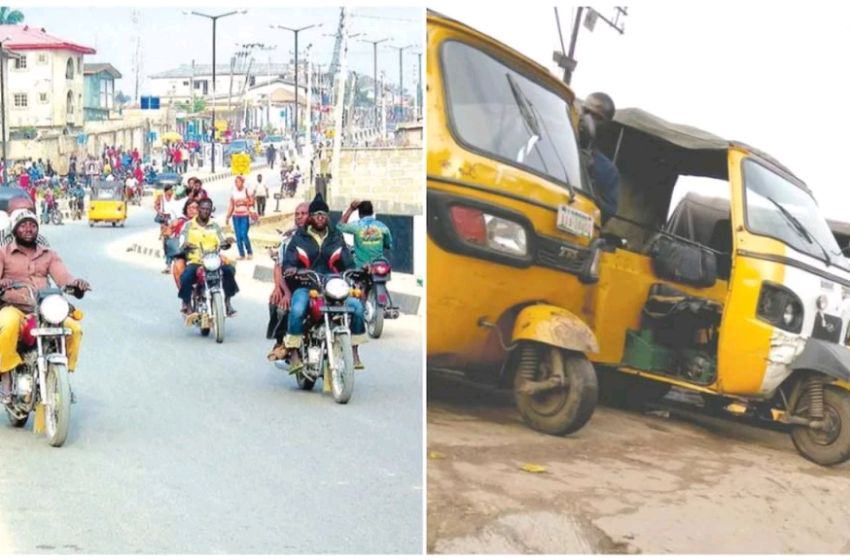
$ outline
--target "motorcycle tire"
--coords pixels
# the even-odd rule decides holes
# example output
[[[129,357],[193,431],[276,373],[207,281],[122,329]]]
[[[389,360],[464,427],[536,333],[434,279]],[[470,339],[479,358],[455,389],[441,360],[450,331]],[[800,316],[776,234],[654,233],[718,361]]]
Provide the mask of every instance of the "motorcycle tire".
[[[296,381],[298,385],[299,389],[306,391],[312,391],[315,385],[315,381],[308,378],[301,373],[295,373]]]
[[[54,212],[52,216],[52,221],[54,225],[62,225],[62,214],[59,212]]]
[[[217,343],[223,343],[225,335],[225,320],[226,316],[222,293],[218,292],[212,295],[212,302],[215,337]]]
[[[331,390],[334,400],[339,404],[344,404],[348,403],[353,393],[355,372],[354,367],[353,349],[350,334],[339,334],[334,337],[333,348],[333,354],[337,364],[336,370],[331,368]]]
[[[371,320],[367,322],[367,331],[370,337],[374,339],[380,339],[383,330],[384,318],[384,309],[378,304],[377,291],[373,290],[368,294],[367,303],[372,309],[372,315]]]
[[[44,403],[45,429],[49,444],[54,447],[61,447],[66,441],[70,425],[71,398],[67,367],[61,364],[49,364],[47,369],[46,382],[46,392],[48,396],[48,402]]]

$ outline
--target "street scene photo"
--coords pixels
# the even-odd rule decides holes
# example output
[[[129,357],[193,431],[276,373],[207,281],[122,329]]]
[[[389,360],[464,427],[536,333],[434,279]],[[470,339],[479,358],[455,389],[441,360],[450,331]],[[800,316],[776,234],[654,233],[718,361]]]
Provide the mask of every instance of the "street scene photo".
[[[421,554],[424,549],[423,374],[425,233],[424,212],[423,94],[424,8],[324,7],[19,7],[0,7],[0,172],[0,398],[8,420],[0,425],[0,554]]]
[[[847,6],[829,14],[776,6],[736,4],[734,12],[707,2],[626,7],[532,6],[506,12],[448,3],[427,7],[427,124],[426,131],[427,305],[426,370],[427,553],[438,554],[848,554],[850,504],[850,196],[841,171],[849,115],[823,102],[850,94],[850,85],[838,69],[850,45]]]

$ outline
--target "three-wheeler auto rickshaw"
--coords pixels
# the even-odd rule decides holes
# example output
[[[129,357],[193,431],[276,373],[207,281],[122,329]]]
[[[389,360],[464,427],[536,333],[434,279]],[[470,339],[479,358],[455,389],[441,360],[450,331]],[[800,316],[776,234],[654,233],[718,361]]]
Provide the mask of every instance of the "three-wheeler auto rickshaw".
[[[850,459],[850,329],[850,267],[807,185],[773,157],[741,143],[729,141],[692,127],[672,124],[639,109],[618,110],[613,125],[597,134],[597,145],[620,169],[620,182],[618,215],[605,224],[602,234],[622,238],[614,251],[601,253],[598,282],[585,304],[589,325],[598,338],[599,352],[590,356],[600,376],[600,395],[634,402],[662,397],[673,385],[702,394],[708,408],[787,424],[798,453],[820,465],[834,465]],[[674,188],[691,190],[670,213]]]
[[[109,222],[115,227],[119,225],[124,228],[128,212],[128,202],[122,181],[97,181],[92,185],[88,216],[89,227],[93,227],[96,223]]]
[[[545,433],[561,435],[577,431],[590,419],[597,401],[597,377],[587,355],[598,352],[597,340],[583,316],[595,280],[603,241],[596,236],[601,217],[589,182],[584,174],[576,132],[579,120],[573,92],[539,64],[470,27],[430,11],[427,17],[428,136],[427,179],[428,338],[427,353],[429,375],[450,375],[469,383],[513,391],[521,417],[532,427]]]

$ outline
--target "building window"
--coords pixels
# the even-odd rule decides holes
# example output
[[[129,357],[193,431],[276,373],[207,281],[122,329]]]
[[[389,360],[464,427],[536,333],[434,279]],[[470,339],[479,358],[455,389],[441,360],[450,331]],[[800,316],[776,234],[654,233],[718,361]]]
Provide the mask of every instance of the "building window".
[[[77,57],[77,72],[78,74],[82,74],[82,57]]]
[[[44,65],[48,64],[48,55],[45,53],[39,53],[37,56],[37,63],[40,65]]]
[[[26,55],[21,55],[21,57],[15,59],[15,69],[18,70],[26,69],[27,67],[27,59]]]
[[[74,114],[73,97],[73,91],[68,91],[66,98],[66,115],[70,116]]]
[[[24,108],[28,107],[28,95],[25,93],[15,93],[14,96],[14,107],[19,108]]]
[[[73,59],[69,58],[67,61],[66,66],[66,79],[70,80],[74,78],[74,66]]]
[[[183,81],[183,86],[189,86],[189,81]]]
[[[48,94],[46,93],[40,93],[39,96],[40,103],[44,104],[48,103]]]

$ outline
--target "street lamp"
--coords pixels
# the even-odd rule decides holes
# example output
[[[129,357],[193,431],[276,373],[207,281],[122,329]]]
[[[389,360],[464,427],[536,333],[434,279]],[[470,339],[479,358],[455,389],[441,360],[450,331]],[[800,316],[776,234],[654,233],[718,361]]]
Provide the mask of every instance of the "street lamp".
[[[212,89],[213,93],[212,114],[211,151],[211,172],[215,174],[215,141],[216,123],[215,119],[216,87],[216,28],[217,20],[221,18],[233,15],[247,13],[247,10],[243,10],[233,11],[217,15],[210,15],[194,11],[183,10],[184,15],[194,15],[207,18],[212,21]]]
[[[360,41],[373,44],[373,75],[374,103],[375,125],[377,128],[378,122],[378,89],[377,85],[378,81],[377,70],[377,45],[387,41],[392,40],[392,36],[380,40],[374,41],[366,39],[360,39]]]
[[[0,112],[2,112],[2,117],[0,117],[2,121],[2,154],[3,162],[2,175],[3,187],[7,186],[7,167],[6,148],[7,140],[6,136],[5,105],[5,82],[6,64],[5,51],[2,43],[12,40],[10,36],[7,36],[0,41]]]
[[[399,51],[399,104],[400,112],[403,112],[403,51],[407,49],[415,47],[417,45],[412,44],[402,47],[397,47],[390,45],[388,47]]]
[[[298,126],[299,98],[298,61],[299,52],[298,45],[298,36],[300,32],[316,27],[322,27],[322,23],[305,26],[300,28],[294,28],[278,25],[277,26],[269,25],[272,29],[276,28],[290,31],[294,33],[295,45],[295,101],[294,124],[294,140],[296,153],[299,153],[298,138]]]

